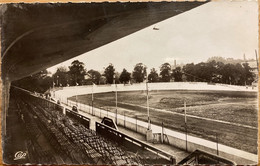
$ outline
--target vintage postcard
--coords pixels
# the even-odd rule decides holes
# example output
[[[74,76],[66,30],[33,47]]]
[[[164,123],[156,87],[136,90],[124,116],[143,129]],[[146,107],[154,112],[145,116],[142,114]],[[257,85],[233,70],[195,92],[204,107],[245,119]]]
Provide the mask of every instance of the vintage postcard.
[[[259,63],[258,34],[258,1],[173,1],[171,2],[112,2],[56,3],[9,3],[1,4],[1,62],[2,96],[2,143],[3,163],[14,165],[22,164],[81,165],[143,165],[152,164],[175,165],[220,164],[227,165],[258,164],[258,83]]]

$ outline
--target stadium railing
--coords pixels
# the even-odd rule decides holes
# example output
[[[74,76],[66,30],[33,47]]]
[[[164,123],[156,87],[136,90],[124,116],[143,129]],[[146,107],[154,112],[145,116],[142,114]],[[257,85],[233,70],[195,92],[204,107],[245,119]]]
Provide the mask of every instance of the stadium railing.
[[[99,134],[116,141],[117,142],[123,144],[131,143],[149,151],[167,160],[172,164],[176,164],[176,160],[175,157],[170,154],[148,144],[140,140],[134,138],[112,128],[103,124],[96,122],[96,132]]]

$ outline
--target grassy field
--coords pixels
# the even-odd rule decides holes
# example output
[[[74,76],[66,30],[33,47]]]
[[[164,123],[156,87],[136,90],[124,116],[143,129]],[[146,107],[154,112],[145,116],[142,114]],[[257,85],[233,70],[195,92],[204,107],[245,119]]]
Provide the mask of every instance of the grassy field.
[[[201,117],[219,120],[255,127],[257,127],[257,93],[253,92],[238,92],[216,91],[186,91],[153,91],[149,92],[149,96],[150,114],[152,123],[160,125],[163,122],[166,127],[183,132],[184,118],[185,117],[179,114],[184,114],[184,99],[186,100],[187,108],[187,114]],[[216,132],[218,135],[218,139],[220,143],[243,150],[254,153],[257,153],[257,129],[227,124],[211,121],[196,118],[188,117],[188,133],[205,139],[216,141]],[[147,121],[146,96],[146,91],[133,91],[131,92],[118,92],[118,112],[121,114],[125,114],[131,117],[136,117],[141,120]],[[111,112],[115,112],[115,93],[111,92],[107,93],[94,94],[94,107],[107,107]],[[78,97],[78,102],[87,104],[91,104],[91,95],[82,95]],[[70,99],[75,101],[75,97],[71,97]],[[174,113],[180,113],[178,114],[172,114]]]

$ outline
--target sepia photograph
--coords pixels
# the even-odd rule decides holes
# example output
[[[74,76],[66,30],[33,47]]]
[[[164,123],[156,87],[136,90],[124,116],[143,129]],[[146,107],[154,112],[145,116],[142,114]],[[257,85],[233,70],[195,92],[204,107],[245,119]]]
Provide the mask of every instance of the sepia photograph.
[[[0,4],[1,22],[1,77],[2,89],[1,118],[2,160],[4,164],[15,165],[34,165],[38,164],[49,165],[196,165],[256,165],[258,161],[258,88],[259,64],[258,31],[258,4],[257,0],[247,1],[209,0],[205,1],[131,2],[34,3],[10,3]]]

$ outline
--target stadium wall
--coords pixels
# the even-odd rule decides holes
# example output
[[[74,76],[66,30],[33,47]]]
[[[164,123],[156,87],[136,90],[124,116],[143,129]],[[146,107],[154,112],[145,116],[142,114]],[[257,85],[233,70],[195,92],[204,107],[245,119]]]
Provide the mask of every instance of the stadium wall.
[[[67,98],[73,96],[77,95],[81,95],[95,93],[101,93],[115,91],[127,91],[146,90],[146,83],[139,83],[141,84],[125,85],[121,84],[117,85],[117,89],[114,85],[103,85],[68,87],[63,88],[55,92],[55,97],[64,103],[68,102]],[[211,90],[234,91],[256,91],[258,90],[251,87],[241,86],[228,85],[220,84],[214,84],[187,82],[172,82],[168,83],[148,83],[149,90]],[[220,144],[218,144],[219,154],[220,156],[234,161],[238,161],[243,158],[249,161],[257,162],[258,155],[250,153],[237,149]],[[188,135],[188,151],[192,152],[197,149],[203,150],[217,155],[217,143],[200,138]],[[122,115],[118,115],[117,124],[131,130],[139,133],[145,135],[147,130],[147,123],[142,121],[136,120],[135,118],[125,117]],[[186,141],[185,134],[174,131],[165,128],[165,134],[167,134],[169,140],[169,144],[177,147],[182,149],[186,149]],[[107,111],[96,108],[94,108],[94,115],[101,118],[108,115],[108,118],[115,119],[115,114]],[[161,133],[161,126],[152,125],[153,133]],[[86,106],[82,106],[82,110],[86,112],[90,113],[90,106],[84,105]],[[72,101],[68,101],[71,103],[75,105],[76,103]]]
[[[57,88],[53,90],[52,91],[52,96],[59,97],[69,97],[77,95],[81,95],[95,93],[102,93],[116,91],[133,91],[146,90],[146,84],[144,83],[140,83],[138,84],[117,84],[115,87],[115,84],[107,85],[99,85],[77,86],[69,87]],[[203,82],[169,82],[167,83],[148,83],[148,87],[149,91],[154,90],[208,90],[235,91],[253,91],[257,92],[257,88],[244,86],[240,86],[224,84],[211,84]]]

